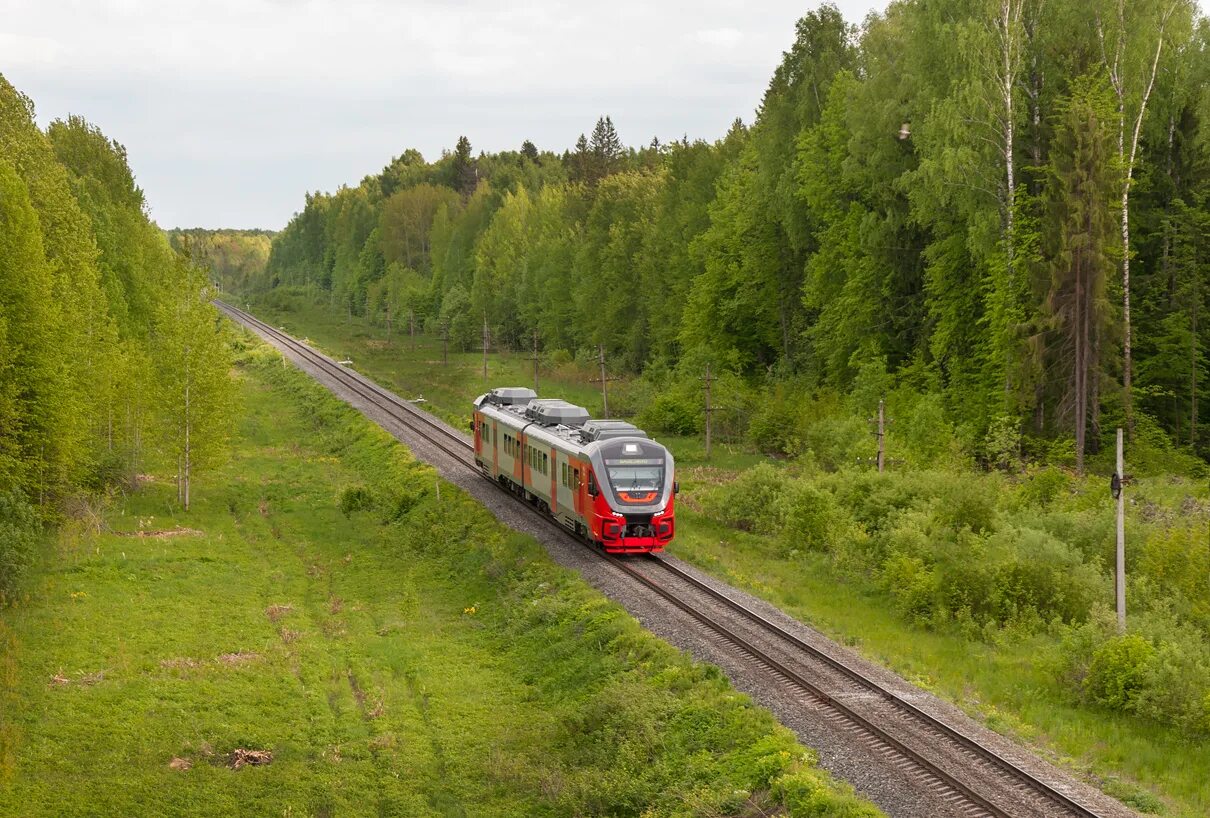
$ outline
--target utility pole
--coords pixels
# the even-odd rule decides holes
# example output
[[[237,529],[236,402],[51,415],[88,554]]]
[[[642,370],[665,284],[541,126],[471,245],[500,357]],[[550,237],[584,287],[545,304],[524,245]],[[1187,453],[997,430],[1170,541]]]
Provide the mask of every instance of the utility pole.
[[[1118,631],[1124,634],[1126,627],[1125,581],[1124,502],[1124,470],[1123,429],[1118,427],[1116,437],[1116,471],[1111,480],[1111,491],[1116,501],[1116,558],[1115,587],[1117,622]]]
[[[709,460],[711,453],[712,431],[712,401],[711,386],[713,380],[711,370],[711,365],[707,362],[706,367],[704,381],[705,403],[705,459]]]
[[[885,411],[885,399],[880,399],[878,407],[878,413],[877,418],[870,418],[868,422],[876,425],[876,430],[873,434],[877,439],[877,454],[876,461],[878,473],[882,473],[885,469],[886,461],[886,449],[885,445],[886,429],[886,424],[890,421],[886,418]]]
[[[449,329],[448,321],[444,320],[441,323],[443,347],[443,366],[448,366],[448,343],[449,337],[448,333]]]
[[[488,376],[488,352],[490,339],[486,313],[484,313],[483,328],[483,377],[486,382]]]
[[[619,380],[615,377],[607,377],[606,372],[605,357],[603,345],[598,345],[598,353],[601,376],[599,380],[601,384],[603,401],[603,417],[608,419],[609,415],[607,389],[607,382],[611,380]],[[595,379],[589,382],[597,382]]]
[[[413,309],[409,309],[409,322],[410,344],[411,352],[415,353],[415,317]]]
[[[535,394],[539,391],[539,363],[538,340],[538,331],[536,327],[533,331],[533,352],[531,358],[533,365],[534,389]]]

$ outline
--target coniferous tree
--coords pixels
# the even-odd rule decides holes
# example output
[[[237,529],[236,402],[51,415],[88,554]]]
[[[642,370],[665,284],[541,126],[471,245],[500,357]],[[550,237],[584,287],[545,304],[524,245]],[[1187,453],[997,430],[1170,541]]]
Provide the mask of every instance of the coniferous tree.
[[[466,136],[460,136],[451,159],[450,168],[450,186],[466,200],[474,191],[478,182],[478,176],[476,162],[472,155],[471,143]]]
[[[1072,94],[1060,110],[1052,159],[1050,201],[1056,228],[1051,289],[1048,300],[1055,338],[1050,344],[1052,360],[1068,374],[1059,394],[1058,415],[1074,430],[1077,470],[1083,472],[1090,431],[1094,445],[1099,432],[1099,407],[1104,384],[1112,316],[1106,288],[1113,261],[1113,240],[1116,226],[1112,206],[1115,169],[1112,127],[1112,107],[1104,88],[1094,76],[1078,80]]]

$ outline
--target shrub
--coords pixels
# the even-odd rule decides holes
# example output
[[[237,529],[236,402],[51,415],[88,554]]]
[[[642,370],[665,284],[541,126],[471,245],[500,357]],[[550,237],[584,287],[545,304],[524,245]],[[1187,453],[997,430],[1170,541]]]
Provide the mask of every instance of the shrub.
[[[1177,525],[1168,529],[1155,531],[1146,540],[1137,563],[1137,570],[1158,587],[1167,596],[1177,613],[1205,629],[1210,629],[1210,536],[1202,525]]]
[[[887,559],[882,568],[882,579],[884,586],[892,596],[896,608],[901,615],[920,621],[927,621],[932,617],[940,588],[937,576],[924,562],[921,558],[903,553],[895,553]]]
[[[835,416],[823,418],[808,425],[804,435],[805,446],[813,453],[821,467],[834,471],[856,463],[861,458],[873,457],[876,453],[876,442],[870,434],[868,422],[856,416]]]
[[[1103,644],[1093,655],[1087,674],[1083,681],[1085,695],[1094,702],[1118,710],[1131,710],[1145,685],[1152,665],[1156,659],[1156,649],[1144,638],[1135,633],[1111,639]]]
[[[33,508],[18,491],[0,493],[0,604],[12,596],[19,580],[32,563],[36,539],[39,528],[37,517]]]
[[[776,513],[781,522],[783,539],[792,547],[821,552],[833,552],[844,537],[853,533],[854,525],[832,495],[824,489],[818,488],[807,481],[800,479],[792,482],[778,499]]]
[[[1133,708],[1139,715],[1174,725],[1189,733],[1210,733],[1210,649],[1197,633],[1175,629],[1168,633],[1143,669],[1143,680],[1133,702]]]
[[[1067,623],[1081,622],[1087,619],[1093,603],[1102,593],[1104,584],[1097,570],[1083,562],[1080,554],[1045,532],[1024,528],[1008,528],[987,537],[988,551],[992,561],[993,589],[986,611],[986,619],[1001,623],[1036,616],[1038,623],[1057,619]]]
[[[1052,466],[1048,466],[1031,472],[1027,478],[1021,485],[1018,491],[1018,497],[1022,503],[1028,506],[1047,507],[1062,495],[1070,493],[1072,485],[1071,477],[1065,472]]]
[[[371,510],[375,501],[369,488],[363,485],[347,486],[341,493],[338,500],[338,504],[341,511],[346,517],[357,511]]]
[[[936,501],[934,505],[934,517],[940,523],[956,531],[967,528],[978,534],[993,530],[996,522],[996,512],[995,495],[988,480],[973,479],[969,476],[955,475],[944,475],[934,483]]]
[[[639,424],[645,429],[681,435],[694,434],[702,428],[703,405],[695,396],[691,398],[677,391],[666,391],[657,395],[639,416]]]
[[[767,463],[762,463],[745,471],[730,483],[708,490],[702,498],[708,515],[736,529],[766,533],[774,533],[779,529],[778,502],[787,489],[789,480],[783,471]]]

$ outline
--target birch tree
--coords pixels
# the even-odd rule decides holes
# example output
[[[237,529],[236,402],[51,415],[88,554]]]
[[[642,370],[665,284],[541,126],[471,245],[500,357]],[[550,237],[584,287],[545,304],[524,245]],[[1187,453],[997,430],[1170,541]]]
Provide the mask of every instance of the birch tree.
[[[230,377],[231,358],[216,311],[210,303],[210,287],[198,269],[181,259],[173,271],[171,287],[157,310],[156,339],[157,402],[160,416],[164,451],[176,468],[178,499],[187,512],[190,508],[192,479],[196,472],[216,464],[223,455],[233,410],[234,384]]]
[[[1123,399],[1128,433],[1133,434],[1131,289],[1130,206],[1129,198],[1138,156],[1138,148],[1149,101],[1159,72],[1165,44],[1171,40],[1178,29],[1188,30],[1193,15],[1189,0],[1161,0],[1157,3],[1144,0],[1111,0],[1111,7],[1098,9],[1096,23],[1104,64],[1117,105],[1117,156],[1121,171],[1120,201],[1123,349]]]

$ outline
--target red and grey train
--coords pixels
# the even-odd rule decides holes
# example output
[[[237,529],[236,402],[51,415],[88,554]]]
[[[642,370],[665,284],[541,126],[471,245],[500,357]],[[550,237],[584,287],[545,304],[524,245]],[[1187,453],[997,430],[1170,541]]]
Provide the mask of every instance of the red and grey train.
[[[558,399],[539,399],[533,389],[502,386],[475,399],[472,423],[475,457],[485,475],[528,500],[564,526],[612,553],[661,552],[671,541],[675,533],[674,504],[678,487],[674,477],[674,461],[670,452],[637,427],[619,420],[591,420],[586,409]]]

